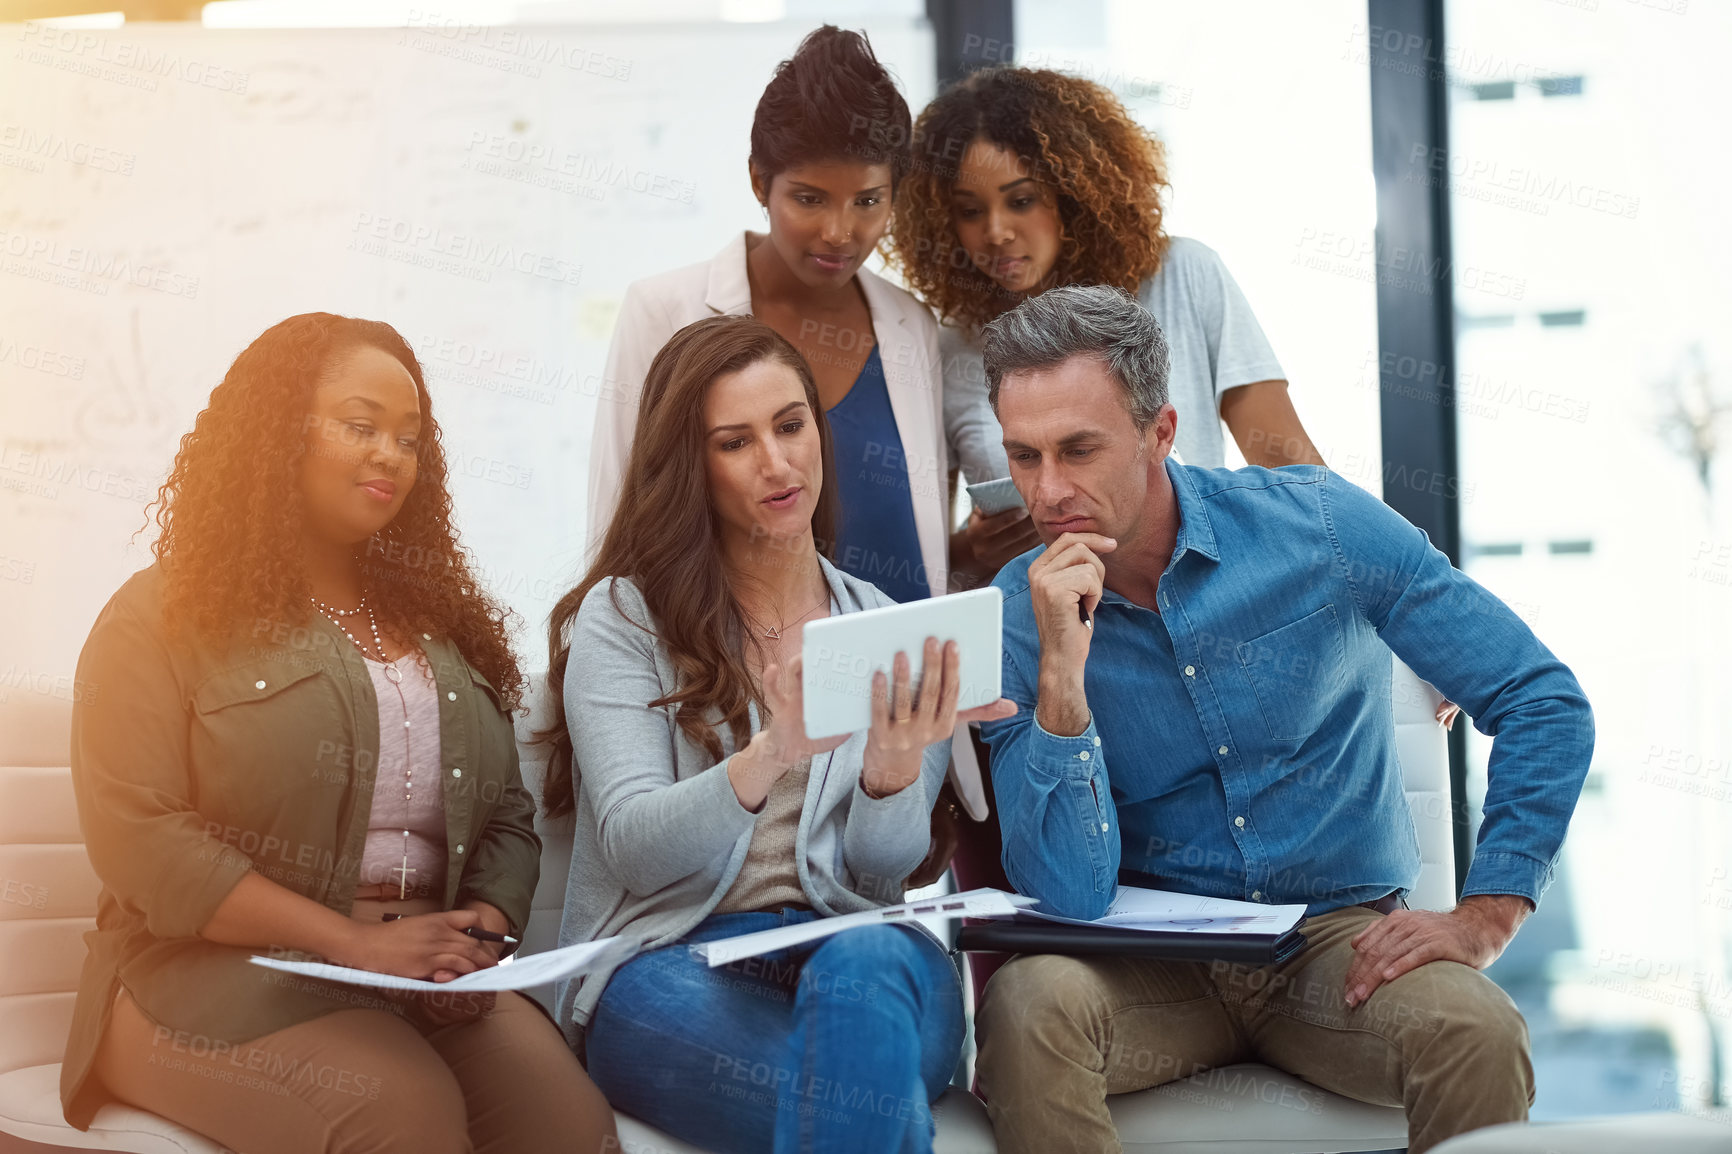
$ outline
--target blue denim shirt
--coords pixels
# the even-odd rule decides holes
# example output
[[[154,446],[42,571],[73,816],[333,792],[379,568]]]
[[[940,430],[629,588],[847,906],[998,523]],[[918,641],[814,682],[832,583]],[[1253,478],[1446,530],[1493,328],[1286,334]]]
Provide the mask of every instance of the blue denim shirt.
[[[1158,585],[1158,614],[1108,591],[1097,608],[1084,681],[1092,719],[1080,737],[1056,737],[1035,722],[1039,650],[1026,573],[1039,548],[1009,562],[994,581],[1004,594],[1004,693],[1022,707],[1013,718],[983,725],[1003,835],[1004,865],[1014,886],[1067,916],[1090,918],[1103,914],[1122,867],[1155,876],[1165,888],[1217,897],[1307,905],[1309,916],[1413,888],[1419,872],[1418,849],[1394,742],[1390,650],[1471,716],[1478,731],[1493,737],[1483,824],[1463,894],[1516,894],[1536,902],[1546,888],[1589,764],[1593,742],[1592,714],[1577,680],[1512,610],[1448,562],[1422,532],[1372,495],[1320,466],[1204,470],[1167,460],[1181,521],[1174,550]]]

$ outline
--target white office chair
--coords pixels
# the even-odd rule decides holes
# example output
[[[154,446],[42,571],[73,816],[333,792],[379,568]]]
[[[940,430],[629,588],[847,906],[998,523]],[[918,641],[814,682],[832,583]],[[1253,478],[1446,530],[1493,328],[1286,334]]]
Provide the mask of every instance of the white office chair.
[[[84,1134],[65,1125],[58,1100],[59,1069],[84,951],[82,934],[93,926],[98,883],[84,853],[67,764],[71,704],[52,697],[26,693],[0,704],[0,904],[0,1132],[49,1145],[173,1154],[216,1154],[220,1146],[144,1111],[110,1104],[101,1111]],[[1285,1087],[1321,1092],[1268,1067],[1238,1066],[1183,1083],[1113,1099],[1111,1106],[1127,1150],[1167,1154],[1370,1150],[1402,1146],[1406,1138],[1401,1113],[1326,1095],[1322,1114],[1271,1106]],[[1414,904],[1448,907],[1452,877],[1446,765],[1427,687],[1413,679],[1396,684],[1398,736],[1426,864]],[[523,949],[531,953],[555,944],[569,865],[570,825],[545,827],[542,872]],[[995,1149],[982,1105],[964,1090],[951,1089],[936,1106],[939,1154],[991,1154]],[[626,1150],[645,1154],[703,1154],[621,1114],[619,1131]],[[541,677],[532,678],[531,717],[519,719],[520,742],[542,718]],[[524,744],[524,772],[532,790],[540,780],[542,751]],[[551,989],[536,992],[547,1003]]]
[[[132,1151],[142,1154],[222,1154],[219,1145],[147,1112],[113,1104],[99,1110],[88,1133],[76,1131],[63,1122],[57,1084],[85,947],[81,935],[93,926],[98,883],[84,853],[68,765],[70,704],[50,696],[17,691],[0,705],[0,1133],[51,1146]],[[1324,1094],[1321,1114],[1277,1106],[1285,1086],[1317,1096],[1322,1091],[1267,1067],[1245,1064],[1141,1093],[1115,1097],[1110,1104],[1126,1151],[1174,1154],[1295,1154],[1399,1148],[1406,1143],[1402,1113]],[[1394,694],[1398,744],[1425,865],[1411,900],[1416,907],[1447,908],[1451,903],[1453,871],[1446,760],[1441,732],[1431,720],[1436,695],[1398,665]],[[545,828],[542,875],[523,949],[529,953],[555,943],[569,864],[570,826]],[[952,1088],[936,1106],[939,1154],[993,1154],[995,1148],[982,1106],[968,1093]],[[704,1154],[622,1114],[618,1125],[625,1149],[632,1154]],[[533,789],[540,778],[541,751],[525,747],[525,777]],[[1543,1146],[1499,1146],[1495,1150],[1542,1150]],[[519,736],[527,735],[532,719],[521,719]],[[1669,1147],[1648,1141],[1649,1154]]]
[[[99,1110],[88,1132],[80,1132],[65,1124],[58,1096],[59,1075],[85,950],[82,934],[93,928],[99,884],[84,851],[68,765],[71,703],[25,690],[0,703],[0,1132],[47,1145],[156,1154],[222,1154],[220,1145],[147,1112],[112,1104]]]

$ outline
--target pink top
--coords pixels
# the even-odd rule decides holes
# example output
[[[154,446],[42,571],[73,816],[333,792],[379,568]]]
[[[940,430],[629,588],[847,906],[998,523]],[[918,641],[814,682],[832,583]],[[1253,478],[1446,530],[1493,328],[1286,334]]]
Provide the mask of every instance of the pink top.
[[[401,673],[401,683],[391,682],[382,663],[365,660],[378,700],[380,748],[366,842],[360,868],[359,885],[398,884],[407,853],[406,895],[443,896],[447,839],[440,770],[441,756],[438,697],[432,673],[419,651],[408,653],[390,664]]]

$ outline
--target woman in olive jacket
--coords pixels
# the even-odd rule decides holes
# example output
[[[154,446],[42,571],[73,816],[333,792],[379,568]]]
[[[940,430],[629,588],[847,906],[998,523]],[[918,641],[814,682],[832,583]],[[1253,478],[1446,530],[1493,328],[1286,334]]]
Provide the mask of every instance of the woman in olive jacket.
[[[538,875],[539,848],[510,718],[522,680],[505,638],[505,613],[481,591],[452,532],[445,460],[420,365],[390,325],[309,313],[274,325],[238,357],[187,435],[161,494],[154,564],[130,577],[98,616],[77,667],[87,692],[73,713],[72,771],[87,848],[102,886],[61,1081],[67,1121],[84,1129],[103,1101],[120,1099],[247,1152],[616,1149],[611,1112],[548,1018],[523,995],[396,996],[292,977],[248,963],[253,954],[276,952],[437,981],[496,964],[501,948],[464,931],[522,935]]]

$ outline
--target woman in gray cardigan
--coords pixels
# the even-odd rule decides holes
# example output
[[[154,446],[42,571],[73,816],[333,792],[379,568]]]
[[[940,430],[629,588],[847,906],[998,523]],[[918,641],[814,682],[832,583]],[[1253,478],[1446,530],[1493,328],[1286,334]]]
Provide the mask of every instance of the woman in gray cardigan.
[[[905,656],[877,679],[871,730],[814,742],[803,731],[799,653],[804,622],[892,603],[872,585],[840,572],[818,553],[814,540],[834,540],[835,498],[828,485],[830,437],[809,366],[785,339],[751,317],[715,316],[680,329],[650,364],[620,502],[590,572],[556,607],[550,626],[551,677],[564,712],[555,729],[545,802],[550,815],[575,810],[574,849],[561,944],[621,933],[646,939],[646,953],[561,989],[560,1019],[613,1104],[677,1136],[721,1151],[929,1151],[933,1136],[929,1104],[946,1086],[964,1034],[959,980],[943,947],[920,928],[885,925],[854,929],[802,947],[711,970],[685,945],[892,903],[928,849],[930,812],[945,775],[959,684],[956,646],[927,641],[923,684],[912,690]],[[962,720],[1005,717],[1016,707],[1007,701],[959,714]]]

